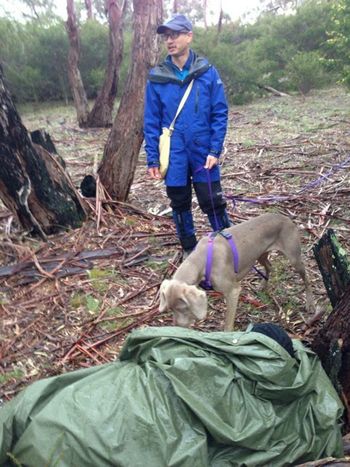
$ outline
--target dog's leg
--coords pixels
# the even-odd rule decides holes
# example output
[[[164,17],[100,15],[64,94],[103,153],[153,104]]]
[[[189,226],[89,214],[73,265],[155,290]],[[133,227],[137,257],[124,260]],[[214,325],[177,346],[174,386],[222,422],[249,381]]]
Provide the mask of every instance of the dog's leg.
[[[266,279],[263,280],[262,284],[261,289],[266,289],[268,285],[268,280],[270,276],[271,270],[272,272],[272,267],[271,263],[268,258],[269,254],[269,252],[265,252],[258,258],[258,262],[264,267],[265,271]]]
[[[303,280],[305,288],[306,300],[306,307],[307,311],[314,313],[316,313],[316,309],[315,302],[310,282],[309,282],[303,262],[300,260],[300,261],[293,265],[295,269]]]
[[[305,266],[302,257],[301,247],[299,234],[297,228],[295,227],[291,230],[287,229],[283,234],[280,239],[280,251],[287,257],[295,271],[299,274],[303,281],[305,287],[306,301],[306,309],[311,312],[316,312],[315,302],[310,283],[307,276]]]
[[[310,312],[316,313],[316,309],[315,302],[314,298],[310,283],[307,276],[305,266],[303,262],[301,254],[301,250],[299,241],[293,244],[287,245],[283,252],[286,256],[290,262],[295,271],[299,274],[303,281],[305,289],[306,299],[306,309]]]
[[[233,289],[231,289],[229,293],[225,294],[227,309],[227,311],[225,317],[225,321],[224,330],[227,331],[232,331],[234,327],[234,325],[239,296],[241,289],[240,285],[235,285]]]

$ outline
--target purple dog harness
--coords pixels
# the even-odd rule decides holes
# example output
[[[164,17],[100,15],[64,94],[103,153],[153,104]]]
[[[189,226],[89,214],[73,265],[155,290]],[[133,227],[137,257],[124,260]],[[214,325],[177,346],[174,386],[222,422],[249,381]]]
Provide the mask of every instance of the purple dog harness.
[[[212,289],[212,285],[210,279],[212,266],[213,256],[214,238],[215,240],[216,235],[220,235],[228,241],[230,245],[232,252],[233,256],[234,270],[236,274],[238,273],[239,257],[237,248],[231,234],[224,231],[218,231],[212,232],[208,235],[208,244],[206,265],[205,272],[205,280],[201,282],[201,286],[206,289]]]

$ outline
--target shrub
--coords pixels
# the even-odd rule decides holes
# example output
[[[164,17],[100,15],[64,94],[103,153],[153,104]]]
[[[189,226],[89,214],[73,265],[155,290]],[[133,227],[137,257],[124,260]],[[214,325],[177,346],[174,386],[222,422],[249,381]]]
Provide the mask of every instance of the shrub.
[[[287,75],[291,83],[304,94],[306,94],[313,88],[321,88],[325,83],[325,75],[319,54],[316,52],[298,52],[287,65],[286,70]]]

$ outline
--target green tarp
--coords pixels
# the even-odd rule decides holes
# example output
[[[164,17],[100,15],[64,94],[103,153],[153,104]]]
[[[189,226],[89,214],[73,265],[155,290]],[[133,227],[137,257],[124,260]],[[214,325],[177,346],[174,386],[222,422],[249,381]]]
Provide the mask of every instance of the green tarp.
[[[33,383],[0,410],[0,466],[9,466],[9,453],[16,462],[33,467],[102,467],[106,466],[135,467],[176,467],[283,466],[292,465],[329,456],[342,457],[341,418],[343,407],[334,389],[314,354],[297,341],[293,341],[297,359],[292,358],[282,347],[269,337],[255,332],[207,333],[179,328],[165,327],[140,329],[129,336],[117,362],[65,374]]]

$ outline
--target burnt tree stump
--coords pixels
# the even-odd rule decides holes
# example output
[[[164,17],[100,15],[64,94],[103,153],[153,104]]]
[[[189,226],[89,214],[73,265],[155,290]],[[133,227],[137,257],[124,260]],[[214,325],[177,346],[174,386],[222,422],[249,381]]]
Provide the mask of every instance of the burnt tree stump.
[[[50,135],[45,131],[43,130],[35,130],[31,132],[30,133],[30,134],[32,142],[43,147],[45,149],[52,154],[58,154],[55,146]]]
[[[80,226],[86,215],[82,202],[68,175],[54,158],[42,147],[38,145],[34,146],[25,127],[24,127],[4,82],[2,69],[0,65],[0,198],[11,212],[16,214],[21,225],[32,232],[38,234],[45,239],[47,234],[53,233],[63,228]]]
[[[350,264],[347,258],[344,250],[341,246],[332,230],[328,230],[318,243],[314,248],[314,253],[328,294],[333,308],[324,325],[318,332],[313,341],[312,346],[313,351],[318,355],[326,372],[340,395],[347,409],[347,424],[349,429],[350,376]]]
[[[337,304],[346,287],[350,282],[350,266],[346,256],[346,253],[336,238],[334,231],[332,229],[328,229],[313,249],[314,253],[328,296],[333,307]]]
[[[53,156],[56,158],[59,163],[63,168],[64,169],[66,169],[66,165],[64,160],[62,156],[59,155],[50,135],[45,131],[43,130],[35,130],[31,132],[30,133],[31,139],[34,145],[38,145],[42,147],[47,151]]]

